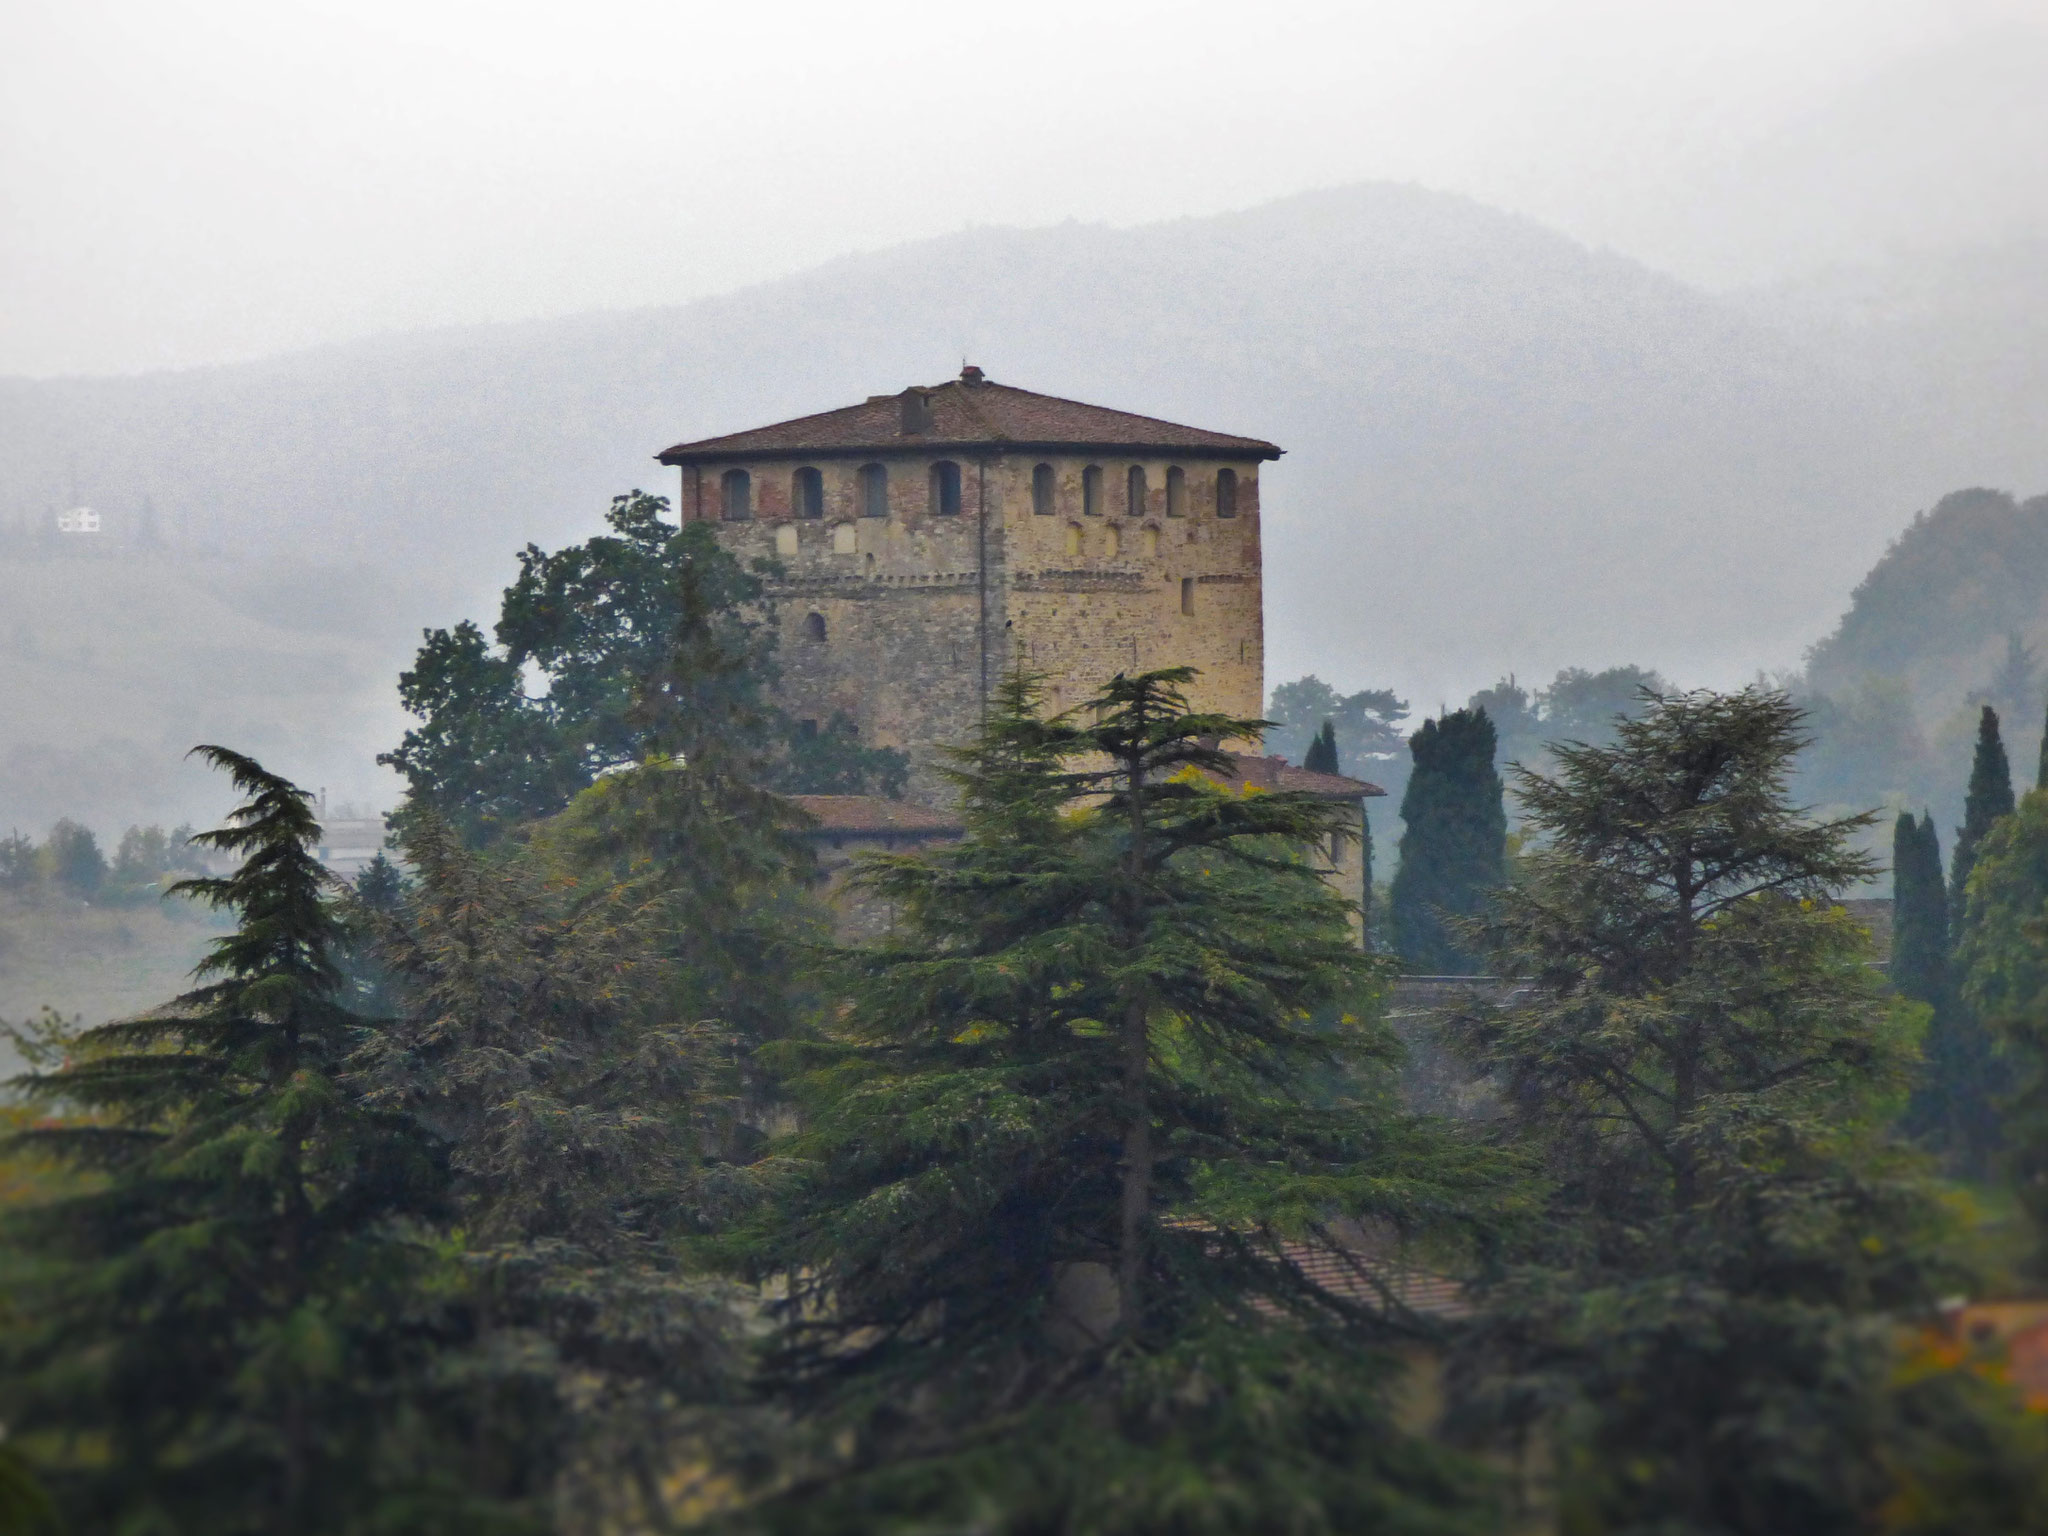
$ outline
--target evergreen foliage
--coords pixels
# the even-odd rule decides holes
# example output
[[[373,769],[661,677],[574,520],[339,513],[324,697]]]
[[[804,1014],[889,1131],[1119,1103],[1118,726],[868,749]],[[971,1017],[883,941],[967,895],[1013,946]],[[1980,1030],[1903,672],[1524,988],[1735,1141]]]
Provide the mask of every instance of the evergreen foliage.
[[[585,894],[532,858],[483,857],[465,850],[449,828],[423,817],[405,845],[417,875],[382,927],[381,957],[405,1006],[358,1054],[356,1078],[371,1105],[434,1127],[449,1148],[453,1272],[443,1280],[455,1323],[428,1408],[457,1457],[468,1495],[499,1514],[556,1530],[661,1529],[670,1517],[663,1481],[674,1467],[704,1458],[714,1431],[706,1409],[731,1400],[740,1365],[740,1306],[729,1288],[691,1273],[683,1246],[751,1201],[752,1181],[734,1158],[748,1136],[740,1124],[734,1035],[698,1013],[689,972],[664,953],[665,913],[639,889],[605,879]]]
[[[1911,813],[1901,813],[1894,826],[1892,867],[1893,883],[1892,941],[1889,976],[1897,992],[1939,1011],[1948,996],[1948,900],[1936,831],[1931,814],[1917,820]]]
[[[1361,869],[1360,920],[1365,946],[1369,951],[1376,946],[1375,927],[1378,916],[1375,900],[1374,849],[1369,800],[1360,800],[1360,857]]]
[[[1414,768],[1402,800],[1401,815],[1405,825],[1390,894],[1392,936],[1397,954],[1409,971],[1420,974],[1470,974],[1478,968],[1454,927],[1456,920],[1478,915],[1505,874],[1506,823],[1502,781],[1495,767],[1496,737],[1485,709],[1467,709],[1425,722],[1410,742]]]
[[[1392,763],[1404,747],[1402,724],[1409,712],[1409,704],[1387,689],[1366,689],[1344,696],[1313,674],[1274,687],[1267,706],[1271,724],[1264,737],[1267,750],[1305,763],[1307,751],[1319,731],[1319,722],[1330,723],[1342,760],[1351,764],[1354,771],[1368,772],[1368,765]]]
[[[1470,1360],[1472,1410],[1512,1424],[1548,1407],[1557,1437],[1566,1524],[1573,1529],[1724,1533],[1862,1532],[1892,1487],[1882,1431],[1892,1323],[1881,1309],[1926,1306],[1955,1278],[1939,1262],[1942,1209],[1915,1161],[1884,1138],[1913,1061],[1913,1013],[1889,1002],[1867,963],[1866,935],[1832,900],[1872,871],[1851,843],[1868,817],[1814,823],[1786,796],[1786,782],[1801,743],[1800,712],[1781,693],[1659,696],[1607,746],[1560,746],[1554,776],[1519,772],[1516,789],[1540,840],[1481,931],[1497,973],[1522,983],[1509,1006],[1473,1005],[1451,1022],[1461,1049],[1499,1083],[1506,1127],[1548,1170],[1547,1208],[1535,1242],[1492,1288]]]
[[[2044,717],[2043,733],[2037,769],[2036,789],[2048,789],[2048,717]]]
[[[1325,720],[1320,730],[1311,741],[1301,765],[1310,771],[1334,774],[1341,772],[1333,719]]]
[[[1961,932],[1967,898],[1967,886],[1980,843],[1998,819],[2013,812],[2015,805],[2010,769],[2000,733],[2000,719],[1995,709],[1988,704],[1981,707],[1978,735],[1966,794],[1963,826],[1958,829],[1949,882],[1951,932]]]
[[[1952,987],[1940,999],[1927,1035],[1922,1087],[1915,1097],[1909,1122],[1930,1144],[1952,1157],[1959,1172],[1982,1177],[1999,1143],[1999,1129],[1994,1100],[2000,1075],[1991,1034],[1969,999]],[[1997,712],[1989,704],[1983,707],[1963,818],[1952,857],[1948,896],[1951,946],[1960,942],[1966,931],[1970,883],[1982,841],[2015,808],[2011,780]]]
[[[1345,910],[1296,851],[1334,830],[1331,808],[1297,793],[1231,795],[1202,776],[1227,764],[1205,740],[1250,735],[1257,723],[1190,712],[1181,693],[1189,671],[1118,677],[1082,710],[1045,722],[1028,679],[1009,678],[978,740],[958,758],[967,836],[933,857],[875,859],[861,878],[901,913],[894,942],[850,957],[849,1004],[818,1041],[783,1047],[806,1117],[784,1152],[804,1174],[752,1252],[759,1273],[787,1281],[770,1382],[817,1437],[809,1466],[756,1513],[748,1528],[791,1531],[1396,1532],[1483,1528],[1472,1469],[1394,1429],[1385,1401],[1395,1368],[1383,1350],[1406,1322],[1308,1283],[1287,1240],[1337,1253],[1341,1218],[1372,1218],[1399,1230],[1488,1226],[1493,1166],[1390,1107],[1383,1071],[1391,1038],[1361,1014],[1377,970],[1351,939]]]
[[[2002,1110],[2000,1120],[2007,1173],[2034,1226],[2036,1252],[2032,1267],[2036,1280],[2048,1280],[2048,793],[2034,792],[1985,836],[1970,884],[1968,910],[1956,957],[1966,999],[2004,1047],[1992,1063],[1997,1073],[1991,1089]]]
[[[242,860],[233,876],[187,880],[178,888],[238,918],[198,969],[199,986],[159,1012],[85,1031],[63,1064],[16,1079],[16,1087],[74,1112],[19,1135],[15,1143],[78,1172],[66,1193],[8,1214],[6,1237],[20,1304],[0,1374],[0,1417],[26,1428],[70,1519],[81,1529],[307,1532],[363,1528],[418,1493],[381,1475],[410,1428],[393,1395],[419,1361],[427,1329],[417,1288],[430,1262],[406,1223],[438,1211],[445,1181],[432,1143],[413,1126],[359,1104],[341,1080],[365,1023],[343,1006],[336,952],[345,937],[311,848],[318,836],[307,794],[237,753],[211,746],[199,750],[248,797],[225,826],[196,840]]]
[[[1900,995],[1927,1006],[1930,1011],[1922,1048],[1922,1062],[1903,1124],[1920,1143],[1947,1156],[1958,1170],[1981,1176],[1996,1142],[1996,1118],[1988,1093],[1992,1072],[1989,1040],[1975,1013],[1957,992],[1950,960],[1949,904],[1933,817],[1902,815],[1895,829],[1893,935],[1890,979]]]

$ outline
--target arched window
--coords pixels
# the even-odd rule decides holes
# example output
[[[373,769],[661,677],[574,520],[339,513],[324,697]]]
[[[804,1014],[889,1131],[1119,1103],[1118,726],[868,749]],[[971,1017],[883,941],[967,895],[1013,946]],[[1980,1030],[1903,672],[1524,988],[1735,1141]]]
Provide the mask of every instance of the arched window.
[[[1120,527],[1113,523],[1106,526],[1105,555],[1111,559],[1117,559],[1121,553],[1121,534]]]
[[[1131,465],[1127,473],[1127,514],[1134,519],[1145,516],[1148,495],[1147,476],[1142,465]]]
[[[1078,557],[1083,551],[1083,529],[1079,523],[1069,523],[1065,533],[1064,550],[1069,557]]]
[[[961,510],[961,469],[954,461],[940,461],[931,466],[928,506],[934,514],[942,516],[958,516]]]
[[[1172,466],[1167,470],[1166,483],[1166,512],[1169,517],[1186,516],[1187,504],[1186,475],[1181,466]]]
[[[1051,516],[1055,509],[1056,483],[1055,471],[1050,464],[1040,463],[1034,467],[1032,474],[1032,501],[1034,515]]]
[[[1219,470],[1216,480],[1216,515],[1221,518],[1231,518],[1237,515],[1238,476],[1234,470],[1226,468]]]
[[[799,554],[799,535],[797,525],[788,521],[777,525],[775,529],[775,543],[778,556],[785,558],[793,558]]]
[[[730,521],[748,520],[752,515],[751,492],[751,478],[747,470],[733,469],[725,472],[722,478],[723,500],[723,519]]]
[[[805,465],[794,472],[792,484],[792,508],[798,518],[814,519],[823,517],[824,499],[822,475],[819,469]]]
[[[886,467],[878,462],[861,466],[858,475],[860,512],[862,516],[879,518],[888,516],[888,477]]]
[[[1104,472],[1100,465],[1090,465],[1083,472],[1083,513],[1088,516],[1100,516],[1103,510]]]
[[[1144,554],[1149,557],[1159,554],[1161,537],[1160,530],[1154,526],[1148,526],[1143,530],[1142,545]]]
[[[849,522],[842,522],[834,525],[832,531],[832,550],[835,555],[851,556],[857,552],[857,531],[855,525]]]
[[[808,641],[821,644],[825,642],[827,637],[827,624],[823,615],[814,611],[807,614],[804,620],[804,633]]]

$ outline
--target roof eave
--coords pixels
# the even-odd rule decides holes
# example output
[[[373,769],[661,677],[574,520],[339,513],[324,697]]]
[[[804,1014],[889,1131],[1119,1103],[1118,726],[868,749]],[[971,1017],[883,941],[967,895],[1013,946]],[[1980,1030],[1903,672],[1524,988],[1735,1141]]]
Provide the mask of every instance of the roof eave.
[[[678,444],[655,456],[657,462],[670,467],[747,459],[823,459],[862,458],[895,452],[944,451],[971,454],[1051,453],[1107,456],[1124,454],[1209,460],[1277,460],[1286,451],[1273,444],[1249,439],[1243,446],[1209,445],[1192,446],[1137,442],[1091,442],[1021,441],[980,439],[958,440],[916,438],[858,445],[747,448],[712,444]]]

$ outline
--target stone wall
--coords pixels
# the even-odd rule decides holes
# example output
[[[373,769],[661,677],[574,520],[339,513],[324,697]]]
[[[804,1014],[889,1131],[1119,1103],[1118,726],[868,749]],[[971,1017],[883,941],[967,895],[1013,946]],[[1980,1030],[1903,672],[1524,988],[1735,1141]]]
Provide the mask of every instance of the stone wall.
[[[852,718],[865,744],[903,749],[912,757],[911,796],[930,805],[948,799],[939,748],[966,740],[979,720],[985,690],[1015,664],[1047,676],[1049,705],[1065,708],[1087,697],[1117,672],[1183,664],[1201,669],[1190,694],[1197,707],[1257,717],[1264,701],[1257,462],[1011,455],[937,449],[808,460],[775,458],[683,468],[682,516],[716,522],[721,543],[743,559],[773,559],[785,574],[771,586],[786,709],[825,728],[836,713]],[[959,511],[941,515],[933,466],[943,459],[959,466]],[[867,516],[862,466],[886,469],[888,516]],[[724,517],[726,473],[747,473],[746,519]],[[820,476],[820,516],[801,516],[800,469]],[[1033,471],[1043,462],[1054,470],[1049,510],[1035,510]],[[1218,472],[1236,475],[1236,515],[1218,516]],[[1129,501],[1133,465],[1144,471],[1144,496],[1136,508]],[[1088,495],[1091,466],[1099,471],[1100,495]]]

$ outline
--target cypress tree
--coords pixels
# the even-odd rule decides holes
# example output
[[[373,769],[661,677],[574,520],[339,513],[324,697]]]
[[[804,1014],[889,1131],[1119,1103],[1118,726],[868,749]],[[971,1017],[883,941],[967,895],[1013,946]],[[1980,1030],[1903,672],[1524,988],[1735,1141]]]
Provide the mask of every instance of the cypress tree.
[[[8,1330],[0,1368],[0,1416],[32,1433],[51,1485],[76,1529],[302,1533],[361,1529],[391,1513],[381,1454],[408,1431],[393,1394],[417,1348],[426,1246],[406,1240],[401,1223],[436,1212],[444,1182],[431,1143],[406,1119],[369,1110],[344,1084],[343,1066],[367,1026],[341,1002],[346,982],[336,956],[348,939],[312,850],[319,834],[306,793],[236,752],[201,747],[248,797],[224,827],[193,839],[241,860],[232,876],[185,880],[173,889],[234,913],[239,921],[196,969],[200,984],[160,1011],[83,1031],[62,1068],[15,1079],[31,1096],[81,1113],[28,1131],[16,1141],[92,1178],[11,1216],[6,1237],[35,1262],[18,1285],[21,1326]]]
[[[1478,968],[1453,931],[1453,921],[1478,915],[1504,875],[1506,831],[1503,782],[1495,768],[1496,734],[1484,708],[1459,710],[1425,723],[1409,742],[1415,766],[1402,800],[1403,833],[1390,898],[1394,948],[1406,967],[1420,974],[1470,974]]]
[[[1333,774],[1341,773],[1333,720],[1325,720],[1319,732],[1311,741],[1303,760],[1302,766],[1311,771]]]
[[[2043,733],[2037,768],[2036,789],[2048,789],[2048,715],[2044,715]]]
[[[1297,1255],[1332,1248],[1342,1216],[1488,1222],[1491,1154],[1462,1147],[1396,1109],[1365,1058],[1391,1044],[1383,1025],[1345,1007],[1377,967],[1351,941],[1346,910],[1297,850],[1336,829],[1336,811],[1304,794],[1229,794],[1202,776],[1227,764],[1206,741],[1250,734],[1256,723],[1190,712],[1181,669],[1117,679],[1073,717],[1040,721],[1029,681],[1013,677],[957,771],[967,835],[935,856],[875,859],[862,877],[900,913],[892,944],[852,955],[849,999],[818,1041],[780,1046],[808,1114],[784,1153],[809,1174],[762,1236],[757,1272],[787,1283],[770,1384],[817,1436],[811,1470],[755,1514],[766,1531],[1194,1532],[1465,1530],[1481,1514],[1456,1459],[1399,1431],[1388,1417],[1378,1315],[1306,1280]],[[1326,1091],[1337,1062],[1367,1075],[1339,1099]]]
[[[1895,823],[1892,860],[1894,890],[1890,979],[1900,995],[1939,1008],[1947,995],[1948,901],[1936,831],[1930,814],[1923,821],[1902,812]]]
[[[1960,935],[1965,912],[1967,882],[1975,863],[1978,846],[1993,824],[2001,817],[2011,814],[2015,805],[2008,758],[2001,739],[1999,717],[1992,705],[1982,706],[1977,742],[1966,796],[1964,822],[1958,830],[1949,883],[1950,930],[1952,937]]]
[[[1922,1058],[1903,1123],[1909,1133],[1928,1148],[1951,1156],[1961,1172],[1983,1173],[1997,1139],[1997,1119],[1991,1101],[1994,1066],[1990,1038],[1974,1009],[1958,994],[1952,960],[1948,894],[1943,877],[1938,837],[1931,813],[1916,820],[1908,813],[1895,826],[1893,939],[1890,978],[1898,994],[1929,1006],[1932,1011],[1922,1045]]]

